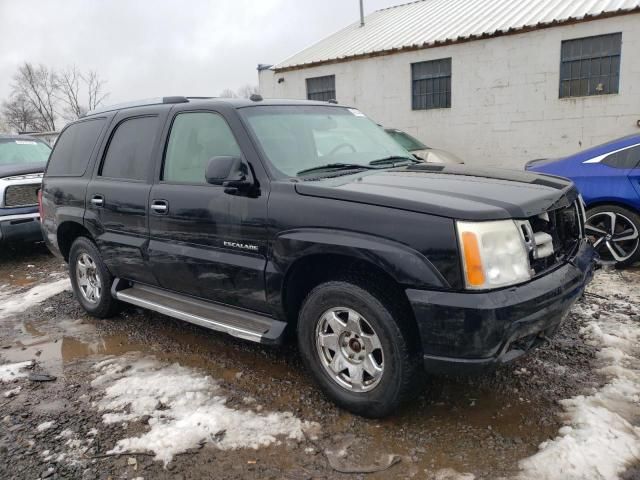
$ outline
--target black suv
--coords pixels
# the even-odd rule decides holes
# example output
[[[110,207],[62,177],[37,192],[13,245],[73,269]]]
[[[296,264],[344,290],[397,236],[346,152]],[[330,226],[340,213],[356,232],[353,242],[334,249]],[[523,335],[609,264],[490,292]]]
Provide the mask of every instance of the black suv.
[[[324,391],[338,404],[363,416],[385,416],[413,392],[420,373],[466,371],[515,359],[553,333],[592,276],[593,250],[584,236],[584,211],[577,191],[569,180],[523,172],[420,163],[359,110],[323,102],[264,100],[257,96],[250,100],[202,99],[171,97],[94,112],[65,127],[51,155],[42,186],[43,233],[51,250],[67,260],[75,294],[86,311],[98,317],[112,316],[123,301],[245,339],[274,345],[295,332],[302,358]]]

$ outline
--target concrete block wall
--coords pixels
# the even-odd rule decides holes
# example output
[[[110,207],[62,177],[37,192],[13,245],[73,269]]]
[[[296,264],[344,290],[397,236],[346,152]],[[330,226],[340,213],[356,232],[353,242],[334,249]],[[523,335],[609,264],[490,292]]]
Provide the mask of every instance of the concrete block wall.
[[[340,103],[355,106],[379,123],[406,130],[429,145],[454,152],[471,164],[493,165],[520,168],[530,159],[562,156],[630,133],[640,133],[640,46],[640,13],[518,34],[440,47],[278,73],[268,70],[259,73],[259,82],[263,97],[306,99],[306,78],[332,74],[336,76],[336,96]],[[564,99],[558,98],[561,40],[622,32],[620,94]],[[452,57],[452,107],[447,109],[411,111],[411,63],[447,57]]]

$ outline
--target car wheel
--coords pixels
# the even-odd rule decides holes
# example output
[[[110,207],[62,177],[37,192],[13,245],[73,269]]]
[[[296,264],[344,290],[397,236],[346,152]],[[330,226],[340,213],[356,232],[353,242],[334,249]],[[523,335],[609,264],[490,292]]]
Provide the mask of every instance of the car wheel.
[[[640,259],[640,217],[635,213],[625,208],[611,205],[604,205],[587,210],[586,235],[592,238],[594,247],[599,254],[602,260],[613,263],[620,267],[629,266]]]
[[[83,308],[90,314],[96,317],[105,318],[112,316],[117,312],[120,303],[112,297],[110,290],[114,279],[104,263],[96,246],[91,240],[85,237],[79,237],[72,244],[69,257],[69,272],[73,289],[76,297]]]
[[[400,309],[394,307],[393,302],[382,300],[382,296],[370,292],[354,284],[341,281],[332,281],[320,285],[311,291],[303,303],[299,316],[298,329],[298,343],[303,360],[325,393],[339,406],[359,415],[370,417],[382,417],[391,413],[416,390],[416,378],[420,365],[418,356],[410,341],[411,337],[398,321]]]

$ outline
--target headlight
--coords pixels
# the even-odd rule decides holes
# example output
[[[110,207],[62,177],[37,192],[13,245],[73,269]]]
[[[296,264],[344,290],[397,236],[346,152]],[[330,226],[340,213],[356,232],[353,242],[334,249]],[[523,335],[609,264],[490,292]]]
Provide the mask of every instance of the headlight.
[[[466,286],[470,289],[484,289],[495,288],[524,282],[531,278],[531,270],[529,262],[528,253],[521,231],[513,220],[503,220],[499,221],[477,222],[457,221],[457,227],[465,277]]]

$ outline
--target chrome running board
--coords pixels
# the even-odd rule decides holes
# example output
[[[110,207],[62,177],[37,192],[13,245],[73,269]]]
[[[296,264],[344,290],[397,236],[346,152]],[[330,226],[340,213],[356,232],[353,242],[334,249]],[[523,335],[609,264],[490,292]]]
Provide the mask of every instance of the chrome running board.
[[[112,295],[118,300],[217,331],[223,332],[236,337],[256,342],[268,344],[279,344],[282,340],[285,328],[287,324],[264,315],[202,300],[161,289],[140,284],[126,282],[116,278],[112,288]]]

